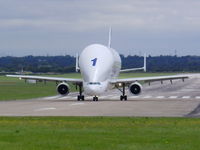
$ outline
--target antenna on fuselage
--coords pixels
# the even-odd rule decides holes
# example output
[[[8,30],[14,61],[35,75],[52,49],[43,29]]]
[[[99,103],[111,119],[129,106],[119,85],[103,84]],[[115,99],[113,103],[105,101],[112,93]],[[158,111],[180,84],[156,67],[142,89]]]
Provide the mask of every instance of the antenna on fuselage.
[[[111,44],[112,34],[112,28],[110,26],[109,31],[109,36],[108,43],[108,47],[111,48]]]

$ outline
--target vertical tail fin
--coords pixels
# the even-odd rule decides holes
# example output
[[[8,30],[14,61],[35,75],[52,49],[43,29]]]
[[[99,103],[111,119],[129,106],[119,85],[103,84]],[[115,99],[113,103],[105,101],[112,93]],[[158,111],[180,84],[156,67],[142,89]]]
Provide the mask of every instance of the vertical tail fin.
[[[112,36],[112,28],[110,26],[109,31],[109,36],[108,43],[108,47],[111,48],[111,44]]]

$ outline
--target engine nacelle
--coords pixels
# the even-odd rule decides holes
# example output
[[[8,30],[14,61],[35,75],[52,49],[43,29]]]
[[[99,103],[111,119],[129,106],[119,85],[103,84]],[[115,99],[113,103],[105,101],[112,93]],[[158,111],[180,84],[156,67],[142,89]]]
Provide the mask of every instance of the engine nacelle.
[[[60,83],[57,87],[57,92],[62,95],[68,95],[69,93],[69,85],[66,83]]]
[[[142,89],[142,85],[140,83],[136,82],[133,83],[129,85],[129,90],[132,94],[137,95],[141,93]]]

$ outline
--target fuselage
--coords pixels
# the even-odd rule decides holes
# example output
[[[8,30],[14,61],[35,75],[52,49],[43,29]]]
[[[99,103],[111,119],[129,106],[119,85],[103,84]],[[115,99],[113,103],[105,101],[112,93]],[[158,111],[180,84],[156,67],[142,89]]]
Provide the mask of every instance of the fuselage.
[[[118,53],[113,49],[103,45],[99,44],[93,44],[88,46],[82,51],[82,52],[79,58],[79,65],[81,74],[83,79],[83,83],[84,93],[88,95],[94,96],[98,96],[100,95],[109,89],[112,88],[109,81],[113,78],[116,78],[119,74],[121,67],[121,59]]]

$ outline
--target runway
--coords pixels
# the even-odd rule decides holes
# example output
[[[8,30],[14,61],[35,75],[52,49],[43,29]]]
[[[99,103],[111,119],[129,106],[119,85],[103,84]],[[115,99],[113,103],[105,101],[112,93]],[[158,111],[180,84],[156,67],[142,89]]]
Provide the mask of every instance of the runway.
[[[157,117],[200,117],[200,79],[198,76],[194,76],[194,77],[183,82],[180,80],[173,81],[173,85],[169,81],[165,81],[162,85],[160,82],[155,82],[150,85],[144,83],[142,94],[138,96],[134,96],[127,92],[128,97],[128,101],[120,101],[119,97],[121,93],[117,90],[110,91],[99,97],[99,102],[93,102],[91,97],[86,97],[86,101],[76,101],[76,97],[77,93],[71,93],[67,96],[63,97],[57,96],[46,97],[37,99],[27,100],[5,101],[0,102],[0,116],[134,116]]]

